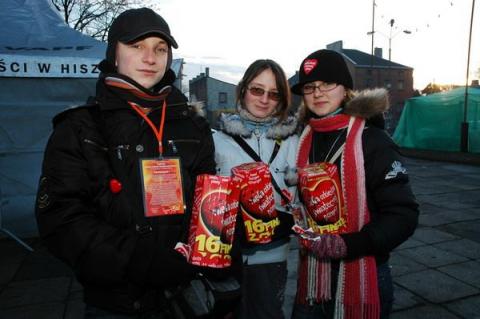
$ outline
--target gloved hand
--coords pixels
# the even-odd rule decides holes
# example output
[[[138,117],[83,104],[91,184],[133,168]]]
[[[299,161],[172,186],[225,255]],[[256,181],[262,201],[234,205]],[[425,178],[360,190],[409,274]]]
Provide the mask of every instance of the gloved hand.
[[[301,246],[314,254],[320,258],[339,259],[345,257],[347,253],[347,249],[346,245],[344,241],[340,235],[326,234],[312,236],[310,233],[307,235],[301,235],[299,239]]]
[[[147,281],[151,286],[173,287],[179,285],[179,284],[188,282],[195,277],[198,272],[198,268],[188,263],[184,256],[173,249],[159,249],[154,257],[150,268],[148,272]]]

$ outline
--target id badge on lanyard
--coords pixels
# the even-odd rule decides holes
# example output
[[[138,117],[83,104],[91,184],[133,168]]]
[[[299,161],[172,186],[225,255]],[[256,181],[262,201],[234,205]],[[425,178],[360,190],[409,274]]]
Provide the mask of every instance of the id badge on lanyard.
[[[144,215],[147,217],[153,217],[180,214],[184,214],[185,208],[184,196],[182,186],[181,166],[179,158],[154,158],[150,159],[140,159],[140,163],[144,209]]]
[[[142,188],[144,208],[144,215],[147,217],[153,217],[180,214],[184,214],[185,210],[184,193],[183,195],[181,168],[180,158],[173,157],[169,158],[164,158],[162,141],[166,108],[166,103],[164,100],[162,110],[162,114],[158,130],[145,113],[144,114],[136,104],[129,102],[131,106],[146,122],[151,128],[156,137],[159,147],[159,158],[148,158],[140,159],[140,172],[142,183]]]

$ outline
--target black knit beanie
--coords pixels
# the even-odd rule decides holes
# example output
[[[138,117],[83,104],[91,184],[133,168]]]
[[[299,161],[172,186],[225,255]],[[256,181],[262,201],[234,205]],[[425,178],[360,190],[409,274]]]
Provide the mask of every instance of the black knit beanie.
[[[112,72],[116,69],[115,64],[116,45],[118,41],[125,43],[130,43],[142,37],[152,35],[156,35],[162,38],[168,43],[169,47],[178,48],[178,44],[171,34],[167,22],[159,15],[149,8],[140,8],[127,10],[120,14],[113,22],[109,30],[106,54],[106,59],[99,65],[102,72]],[[170,68],[172,61],[172,53],[169,49],[166,70]]]
[[[340,53],[330,50],[321,50],[314,52],[302,61],[299,72],[299,79],[298,83],[291,87],[292,94],[303,95],[302,90],[301,90],[304,84],[316,81],[320,81],[340,84],[349,89],[353,89],[353,80],[343,57]]]

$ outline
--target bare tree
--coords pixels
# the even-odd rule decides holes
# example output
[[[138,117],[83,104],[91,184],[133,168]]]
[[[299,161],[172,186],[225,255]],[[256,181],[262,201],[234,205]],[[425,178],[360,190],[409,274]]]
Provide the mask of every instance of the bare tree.
[[[61,14],[68,25],[81,32],[102,41],[106,41],[107,33],[114,18],[127,9],[140,6],[141,4],[141,0],[51,0],[53,5]]]

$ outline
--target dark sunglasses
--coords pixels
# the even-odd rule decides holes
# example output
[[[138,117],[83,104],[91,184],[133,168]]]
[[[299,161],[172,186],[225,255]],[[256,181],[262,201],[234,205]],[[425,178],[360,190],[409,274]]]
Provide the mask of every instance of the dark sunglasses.
[[[267,91],[262,88],[261,88],[253,86],[251,87],[248,88],[248,89],[252,95],[259,97],[265,95],[263,94],[267,93],[269,99],[273,100],[274,101],[279,101],[281,97],[279,92]]]

